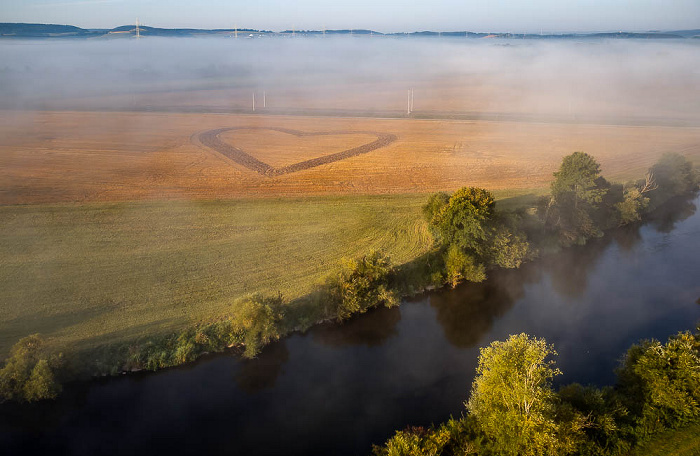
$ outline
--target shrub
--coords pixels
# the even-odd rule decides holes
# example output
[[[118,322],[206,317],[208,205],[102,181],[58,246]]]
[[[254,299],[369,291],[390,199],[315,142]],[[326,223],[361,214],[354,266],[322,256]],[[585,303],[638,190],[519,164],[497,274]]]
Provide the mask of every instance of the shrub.
[[[342,271],[336,279],[329,284],[332,299],[336,306],[336,315],[339,320],[346,319],[356,313],[362,313],[370,308],[381,304],[391,308],[399,304],[399,296],[392,284],[394,277],[394,270],[388,257],[376,251],[357,259],[347,260]]]
[[[453,287],[463,280],[474,282],[481,282],[486,279],[485,267],[476,261],[474,257],[464,252],[456,245],[450,245],[447,250],[445,256],[445,272],[448,283]]]
[[[527,260],[532,254],[530,245],[524,233],[513,230],[504,225],[502,225],[495,229],[490,244],[490,256],[491,263],[498,267],[507,268],[519,268],[523,262]]]
[[[235,306],[234,315],[234,324],[240,328],[244,334],[243,338],[245,345],[244,356],[251,358],[256,356],[261,348],[272,340],[277,340],[280,336],[280,325],[283,319],[283,300],[281,296],[273,297],[266,297],[257,294],[243,300]]]
[[[636,186],[628,188],[624,192],[624,200],[616,204],[616,208],[618,209],[620,216],[620,225],[625,225],[640,221],[642,216],[649,204],[649,200]]]

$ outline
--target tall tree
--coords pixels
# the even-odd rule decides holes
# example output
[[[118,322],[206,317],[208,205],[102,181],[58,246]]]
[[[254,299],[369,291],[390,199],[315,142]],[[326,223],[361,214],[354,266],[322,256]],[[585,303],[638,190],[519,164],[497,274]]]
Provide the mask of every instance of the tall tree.
[[[583,243],[587,238],[601,235],[601,231],[594,220],[594,215],[599,208],[611,185],[600,176],[600,166],[593,157],[583,152],[575,152],[563,158],[559,171],[554,173],[555,179],[551,186],[551,197],[545,214],[546,222],[558,230],[565,244],[576,243]]]
[[[561,373],[548,358],[557,352],[543,339],[532,338],[525,334],[511,335],[505,342],[496,341],[486,348],[482,348],[470,398],[466,405],[469,411],[475,418],[488,440],[488,444],[498,454],[506,456],[519,456],[565,454],[573,449],[572,440],[563,437],[559,424],[556,420],[556,395],[551,386],[552,378]]]

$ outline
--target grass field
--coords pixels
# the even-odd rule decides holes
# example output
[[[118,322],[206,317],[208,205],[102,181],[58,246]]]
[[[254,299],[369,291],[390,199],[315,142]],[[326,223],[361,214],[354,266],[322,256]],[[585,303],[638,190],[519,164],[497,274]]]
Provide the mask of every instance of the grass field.
[[[655,437],[649,442],[634,451],[630,452],[628,456],[696,456],[700,455],[700,423],[680,429],[664,432]]]
[[[235,299],[252,292],[281,293],[290,300],[309,292],[323,276],[337,269],[342,258],[360,255],[373,248],[388,252],[396,263],[406,262],[427,250],[432,241],[419,212],[426,195],[379,196],[188,202],[181,201],[15,206],[0,207],[0,356],[4,357],[13,343],[29,333],[42,332],[56,347],[76,342],[80,348],[99,343],[123,340],[144,334],[174,329],[192,322],[226,313]]]

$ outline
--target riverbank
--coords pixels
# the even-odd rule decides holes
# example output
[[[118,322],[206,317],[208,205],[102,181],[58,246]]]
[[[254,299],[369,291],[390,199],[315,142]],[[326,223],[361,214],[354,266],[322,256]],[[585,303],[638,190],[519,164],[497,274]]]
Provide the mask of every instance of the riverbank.
[[[564,372],[558,385],[576,382],[601,386],[614,383],[613,370],[629,345],[649,336],[661,340],[700,321],[700,307],[694,302],[700,295],[696,274],[700,248],[697,236],[700,212],[671,219],[634,226],[513,269],[492,272],[485,282],[438,290],[404,300],[399,307],[375,309],[339,324],[324,324],[268,344],[254,360],[243,359],[232,351],[200,357],[197,361],[175,368],[68,383],[57,400],[25,404],[6,402],[0,411],[0,441],[9,452],[19,454],[140,454],[166,451],[175,456],[195,453],[307,456],[368,454],[373,443],[379,445],[408,424],[426,427],[460,415],[475,371],[479,348],[521,332],[546,338],[559,352],[558,366]]]

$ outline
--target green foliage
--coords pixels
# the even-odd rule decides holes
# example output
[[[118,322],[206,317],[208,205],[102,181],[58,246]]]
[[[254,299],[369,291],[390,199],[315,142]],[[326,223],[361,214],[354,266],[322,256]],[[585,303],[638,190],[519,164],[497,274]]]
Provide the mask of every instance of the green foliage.
[[[478,454],[478,440],[476,436],[475,421],[467,417],[459,420],[451,418],[437,428],[409,427],[403,431],[399,431],[388,441],[384,447],[373,446],[373,456],[426,456],[451,455],[465,455]]]
[[[255,294],[234,303],[231,315],[216,321],[202,324],[185,329],[180,332],[158,337],[152,337],[137,344],[131,345],[125,355],[126,362],[122,369],[131,370],[143,369],[156,370],[179,365],[193,360],[205,353],[221,351],[236,345],[244,345],[243,357],[254,358],[263,346],[281,336],[284,317],[285,304],[281,295],[271,297]]]
[[[393,438],[388,441],[384,452],[377,453],[388,456],[436,456],[442,454],[443,449],[449,441],[449,435],[441,429],[430,431],[420,428],[411,428],[406,430],[397,432]]]
[[[565,245],[584,243],[588,238],[602,235],[602,233],[595,219],[599,219],[603,201],[610,189],[610,184],[600,176],[600,166],[593,157],[583,152],[575,152],[563,158],[559,171],[554,173],[555,179],[551,186],[551,197],[543,209],[543,217],[547,225],[559,232],[561,242]]]
[[[556,395],[551,386],[552,378],[560,373],[547,358],[557,353],[543,339],[531,338],[525,334],[511,336],[506,342],[495,341],[488,347],[482,348],[470,398],[466,404],[467,408],[477,421],[487,440],[487,446],[492,454],[519,456],[550,454],[568,454],[572,449],[574,439],[562,438],[563,427],[556,419]]]
[[[54,398],[61,390],[60,384],[56,381],[53,370],[60,365],[60,356],[50,356],[44,349],[44,342],[40,334],[33,334],[18,341],[13,347],[4,367],[0,371],[0,396],[8,400],[31,401]]]
[[[491,263],[499,267],[506,268],[517,268],[532,255],[532,249],[524,233],[510,228],[505,225],[502,225],[496,228],[490,241],[490,257]]]
[[[373,251],[368,254],[357,259],[346,260],[344,267],[339,275],[330,285],[332,298],[336,304],[336,315],[339,320],[347,319],[353,314],[362,313],[370,308],[381,304],[391,308],[399,304],[399,296],[392,284],[395,272],[389,257],[377,251]]]
[[[493,195],[485,189],[471,187],[465,187],[458,190],[450,197],[448,202],[437,215],[433,217],[431,222],[437,229],[444,243],[457,246],[464,251],[468,251],[480,254],[484,251],[489,234],[488,224],[494,212],[495,202]]]
[[[649,205],[649,200],[636,186],[628,188],[624,192],[624,200],[616,204],[616,208],[618,209],[620,216],[620,225],[625,225],[641,221],[642,216]]]
[[[626,424],[628,412],[619,395],[611,386],[600,389],[589,386],[585,387],[579,384],[574,383],[561,388],[558,395],[561,402],[568,405],[581,415],[587,417],[587,422],[584,428],[585,438],[579,442],[577,454],[584,456],[622,455],[627,453],[631,447],[630,436]]]
[[[697,336],[686,331],[671,337],[666,344],[651,339],[633,346],[629,349],[618,372],[618,381],[620,390],[627,400],[627,405],[635,421],[637,435],[642,439],[651,434],[665,428],[674,428],[700,419],[700,346]]]
[[[261,347],[273,340],[279,338],[280,334],[279,326],[283,318],[283,300],[281,296],[273,297],[265,297],[258,294],[244,300],[240,305],[236,306],[234,315],[236,320],[236,324],[245,335],[244,337],[245,349],[244,356],[252,358],[257,355]]]
[[[24,387],[24,396],[26,400],[31,402],[46,399],[55,398],[61,390],[60,385],[57,383],[49,363],[46,359],[39,359],[35,365]]]
[[[484,265],[479,263],[473,256],[464,252],[456,245],[452,244],[448,248],[445,254],[445,270],[447,282],[453,287],[464,280],[472,282],[481,282],[486,279],[486,274]]]
[[[583,152],[575,152],[563,158],[559,171],[554,173],[555,179],[551,186],[551,193],[557,203],[571,204],[575,207],[581,204],[594,205],[601,202],[606,191],[600,188],[599,180],[600,176],[600,166],[593,157]]]
[[[439,217],[441,213],[448,204],[449,203],[450,195],[446,192],[436,192],[438,193],[431,194],[426,204],[422,208],[423,215],[426,221],[432,226],[437,226],[439,223]]]

